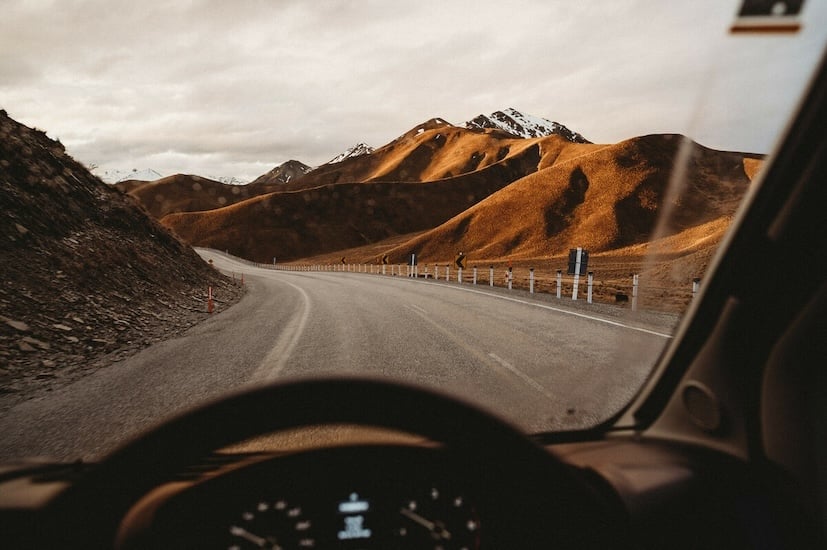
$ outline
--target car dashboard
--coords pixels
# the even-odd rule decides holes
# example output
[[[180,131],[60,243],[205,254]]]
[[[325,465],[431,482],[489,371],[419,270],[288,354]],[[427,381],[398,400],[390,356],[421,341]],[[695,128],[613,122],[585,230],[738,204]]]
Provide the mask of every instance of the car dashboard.
[[[499,498],[502,476],[492,467],[490,479],[481,468],[464,463],[441,445],[430,442],[341,445],[285,452],[227,450],[213,453],[164,480],[133,503],[119,521],[113,547],[121,549],[156,548],[323,548],[368,549],[377,548],[462,549],[595,547],[589,543],[571,546],[579,531],[591,527],[600,532],[606,548],[738,549],[808,547],[811,523],[797,498],[798,490],[781,472],[759,471],[728,455],[703,449],[620,436],[597,441],[556,444],[546,448],[586,482],[596,506],[584,514],[575,505],[567,512],[566,491],[545,496],[559,502],[545,510],[538,510],[536,495],[516,493]],[[77,465],[32,465],[15,475],[6,472],[0,479],[0,522],[6,547],[25,548],[50,521],[48,501],[95,466]],[[547,480],[536,480],[548,492]]]

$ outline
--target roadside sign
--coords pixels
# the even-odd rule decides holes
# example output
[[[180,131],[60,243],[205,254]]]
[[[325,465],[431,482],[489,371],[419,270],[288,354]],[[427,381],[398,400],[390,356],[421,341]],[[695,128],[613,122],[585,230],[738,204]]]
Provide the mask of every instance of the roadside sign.
[[[797,33],[801,28],[801,21],[800,16],[805,0],[742,0],[742,4],[735,21],[730,28],[730,32],[736,34],[753,33]]]
[[[461,269],[465,267],[465,263],[466,257],[464,253],[463,252],[459,252],[455,260],[455,265],[456,263],[457,267]]]
[[[567,275],[586,275],[588,271],[588,261],[589,255],[588,251],[582,248],[578,248],[569,250]]]

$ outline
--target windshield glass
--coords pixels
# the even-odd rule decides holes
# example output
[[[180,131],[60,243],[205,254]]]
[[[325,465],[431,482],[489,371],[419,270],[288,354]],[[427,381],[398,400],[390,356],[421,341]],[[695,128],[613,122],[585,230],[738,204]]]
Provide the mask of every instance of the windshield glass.
[[[2,215],[0,315],[0,456],[97,457],[172,414],[234,390],[291,377],[358,374],[412,382],[479,404],[532,433],[588,428],[616,415],[640,389],[692,300],[702,293],[706,271],[744,196],[762,172],[825,48],[827,8],[823,2],[449,2],[37,2],[12,0],[4,5],[4,31],[0,37],[0,200]]]

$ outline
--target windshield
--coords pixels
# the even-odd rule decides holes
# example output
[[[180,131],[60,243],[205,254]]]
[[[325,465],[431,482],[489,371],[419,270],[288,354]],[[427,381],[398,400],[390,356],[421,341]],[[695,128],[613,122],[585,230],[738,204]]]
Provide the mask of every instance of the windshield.
[[[590,428],[617,415],[642,387],[690,304],[702,293],[707,269],[752,184],[760,177],[825,47],[827,10],[823,2],[439,2],[34,2],[6,1],[0,47],[2,255],[0,305],[0,458],[44,455],[67,459],[100,457],[130,437],[177,412],[240,388],[292,377],[362,374],[423,385],[487,408],[532,433]]]

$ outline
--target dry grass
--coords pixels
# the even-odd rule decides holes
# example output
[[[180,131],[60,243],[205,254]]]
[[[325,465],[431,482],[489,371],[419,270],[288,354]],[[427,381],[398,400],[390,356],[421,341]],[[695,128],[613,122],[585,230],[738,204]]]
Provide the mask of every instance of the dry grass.
[[[677,136],[646,136],[611,146],[577,145],[578,155],[561,160],[561,155],[550,165],[513,183],[438,227],[417,237],[391,253],[396,260],[416,249],[421,256],[442,261],[452,257],[459,251],[485,258],[533,258],[567,253],[570,248],[581,246],[595,253],[647,243],[656,236],[656,223],[662,213],[671,211],[671,222],[659,229],[658,235],[672,236],[694,227],[711,228],[707,224],[733,213],[750,180],[743,170],[743,155],[712,151],[693,144],[688,169],[682,184],[670,190],[669,184],[675,158],[681,139]]]
[[[343,256],[351,263],[378,263],[386,253],[392,263],[403,263],[414,251],[422,264],[451,264],[459,250],[466,254],[470,263],[503,267],[509,262],[524,273],[518,279],[527,281],[529,267],[535,267],[538,286],[556,285],[555,270],[565,268],[569,248],[584,247],[590,251],[600,298],[610,300],[617,292],[629,293],[632,273],[641,274],[641,288],[667,307],[687,301],[693,277],[701,277],[740,200],[763,161],[752,155],[707,149],[679,135],[648,135],[609,145],[570,143],[559,136],[520,140],[496,131],[469,131],[434,119],[415,128],[373,153],[321,168],[286,186],[284,191],[261,196],[210,212],[171,214],[162,221],[191,244],[216,247],[259,262],[290,261],[304,257],[303,263],[338,263]],[[667,295],[674,288],[687,289],[676,296]]]

